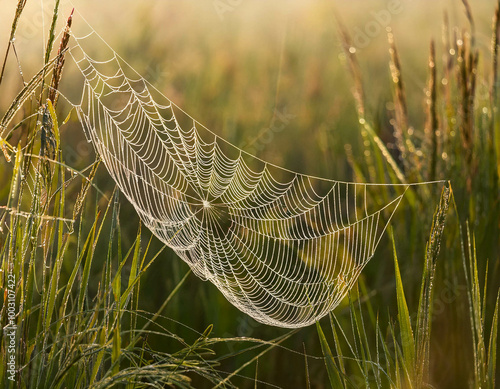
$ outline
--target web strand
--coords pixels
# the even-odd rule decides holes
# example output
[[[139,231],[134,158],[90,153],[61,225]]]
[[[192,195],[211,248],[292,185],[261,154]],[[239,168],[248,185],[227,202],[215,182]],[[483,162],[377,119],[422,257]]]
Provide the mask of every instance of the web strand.
[[[69,52],[84,79],[82,101],[74,105],[87,137],[93,144],[113,179],[137,211],[144,224],[163,242],[174,250],[200,278],[211,281],[232,304],[261,323],[284,327],[302,327],[313,323],[336,307],[356,281],[361,271],[372,257],[387,226],[410,184],[392,186],[387,204],[379,204],[370,199],[370,193],[390,185],[346,182],[320,178],[291,171],[266,162],[249,154],[221,138],[184,112],[137,73],[93,31],[82,38],[73,37],[75,44]],[[94,40],[105,44],[107,52],[104,60],[92,59],[89,48]]]

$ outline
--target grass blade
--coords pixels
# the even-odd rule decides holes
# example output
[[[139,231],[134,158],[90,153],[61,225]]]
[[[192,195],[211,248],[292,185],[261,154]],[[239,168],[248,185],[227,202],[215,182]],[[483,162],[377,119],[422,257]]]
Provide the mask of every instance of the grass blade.
[[[413,375],[415,364],[415,343],[410,318],[403,287],[403,283],[401,278],[395,245],[394,236],[391,229],[390,234],[393,245],[396,286],[398,311],[398,321],[401,333],[401,342],[404,360],[406,369],[410,378],[413,379]]]
[[[497,299],[491,327],[490,338],[488,352],[488,364],[487,387],[491,389],[495,389],[495,379],[497,364],[496,365],[497,345],[498,322],[499,302],[500,294],[497,295]]]
[[[317,320],[316,325],[318,334],[320,341],[321,347],[325,360],[325,362],[329,379],[332,388],[336,389],[345,387],[340,377],[339,372],[327,341],[319,322]]]

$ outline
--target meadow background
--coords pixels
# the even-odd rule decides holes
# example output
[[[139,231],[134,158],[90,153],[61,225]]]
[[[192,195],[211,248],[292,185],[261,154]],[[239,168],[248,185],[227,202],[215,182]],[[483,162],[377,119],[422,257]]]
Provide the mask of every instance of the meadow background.
[[[497,110],[492,23],[497,5],[494,0],[471,1],[472,23],[461,0],[271,1],[73,1],[61,0],[56,32],[61,31],[73,6],[79,9],[72,22],[75,33],[86,30],[82,15],[124,59],[175,103],[218,135],[270,162],[311,175],[363,182],[397,182],[391,160],[410,181],[450,180],[453,195],[449,205],[438,207],[443,183],[415,188],[403,201],[375,255],[361,275],[358,289],[321,323],[326,338],[322,344],[317,327],[312,326],[295,332],[261,325],[231,306],[212,284],[197,279],[177,256],[139,225],[139,218],[123,196],[118,197],[103,165],[94,173],[88,168],[96,159],[91,145],[87,143],[74,112],[60,129],[60,151],[54,158],[93,180],[87,192],[78,176],[61,192],[59,183],[72,174],[52,163],[53,182],[36,181],[36,160],[21,200],[11,195],[20,167],[0,156],[0,200],[2,279],[0,286],[5,297],[8,262],[13,260],[23,276],[17,286],[20,349],[17,356],[23,369],[15,387],[104,387],[125,385],[119,372],[129,371],[138,388],[147,379],[162,385],[197,388],[230,385],[222,380],[235,371],[229,382],[238,387],[326,388],[336,384],[351,387],[415,387],[419,361],[427,372],[424,380],[436,388],[495,387],[497,298],[500,285],[499,124]],[[2,116],[24,84],[43,66],[54,1],[27,1],[17,28],[14,53],[10,51],[0,89],[0,112]],[[0,4],[0,55],[6,51],[17,1]],[[59,89],[74,103],[82,92],[73,65],[67,60]],[[76,218],[72,234],[70,224],[43,218],[15,217],[7,210],[16,202],[27,212]],[[12,145],[27,144],[28,132],[40,133],[35,120],[23,122],[8,141]],[[60,98],[55,114],[61,124],[70,112],[70,105]],[[37,110],[37,98],[26,101],[17,121]],[[420,305],[422,286],[432,291],[427,310]],[[386,27],[390,25],[398,54],[390,53]],[[430,39],[435,39],[435,68],[429,68]],[[161,308],[147,332],[136,332]],[[418,324],[427,323],[432,329],[429,340]],[[153,363],[165,363],[153,371],[138,368]],[[34,136],[32,153],[39,153],[39,138]],[[394,247],[402,277],[395,275]],[[412,144],[401,147],[397,133]],[[120,313],[113,301],[127,302]],[[432,228],[436,208],[446,214],[437,214],[436,228]],[[2,327],[6,325],[6,309],[1,309]],[[4,365],[0,378],[9,386]],[[43,192],[55,195],[50,201],[43,200]],[[34,240],[20,239],[27,230]],[[436,95],[432,96],[430,80],[434,80]],[[428,350],[418,351],[421,344],[429,344]],[[405,322],[405,305],[411,319]],[[2,342],[2,361],[7,350]]]

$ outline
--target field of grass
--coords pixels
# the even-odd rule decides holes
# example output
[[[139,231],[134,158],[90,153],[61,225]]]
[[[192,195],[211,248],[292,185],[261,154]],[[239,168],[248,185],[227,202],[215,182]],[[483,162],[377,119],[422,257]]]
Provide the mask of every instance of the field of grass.
[[[283,0],[272,2],[212,0],[122,2],[27,0],[0,4],[0,65],[6,64],[0,79],[0,361],[0,386],[7,388],[139,387],[345,388],[494,388],[500,373],[497,358],[498,303],[500,286],[500,129],[498,92],[499,4],[492,0],[389,1],[365,0],[350,2]],[[74,64],[67,58],[60,81],[53,73],[62,30],[74,6],[73,31],[85,31],[84,17],[123,58],[174,102],[220,136],[267,161],[307,174],[357,182],[390,183],[436,181],[444,182],[410,187],[374,255],[349,295],[332,313],[313,326],[294,331],[261,325],[233,307],[211,283],[200,281],[178,257],[142,226],[134,209],[117,188],[85,137],[72,106],[62,97],[49,103],[51,82],[72,102],[77,102],[82,91]],[[380,191],[378,201],[383,202],[387,193]]]

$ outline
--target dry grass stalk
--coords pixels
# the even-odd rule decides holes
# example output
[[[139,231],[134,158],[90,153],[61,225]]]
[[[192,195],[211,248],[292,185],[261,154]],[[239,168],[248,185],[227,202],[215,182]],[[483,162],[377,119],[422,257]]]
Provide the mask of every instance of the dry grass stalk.
[[[362,81],[361,70],[356,55],[356,49],[352,42],[351,37],[345,26],[341,20],[339,15],[336,12],[335,17],[336,17],[339,35],[341,39],[342,47],[347,60],[349,70],[353,78],[354,84],[353,92],[352,92],[355,99],[357,112],[360,119],[365,119],[364,90]]]
[[[55,107],[58,97],[57,90],[60,82],[65,61],[65,55],[64,55],[68,45],[70,37],[70,30],[72,23],[72,18],[74,10],[73,9],[67,21],[67,22],[60,44],[55,65],[54,67],[51,84],[49,91],[48,97]]]
[[[398,52],[395,43],[394,36],[391,30],[388,31],[388,36],[390,59],[390,68],[392,80],[395,86],[395,108],[397,127],[401,141],[405,137],[404,133],[408,127],[408,118],[406,96],[402,76],[401,65]]]
[[[366,128],[366,113],[364,101],[364,90],[362,80],[362,74],[356,55],[356,49],[352,43],[352,39],[347,29],[343,23],[338,13],[334,13],[337,23],[338,30],[344,54],[346,56],[348,68],[353,80],[353,87],[351,91],[355,101],[358,118],[361,125],[361,133],[363,138],[366,143],[370,143],[369,137]],[[372,180],[376,177],[373,158],[371,150],[367,147],[365,147],[365,159],[367,163],[369,175]]]
[[[460,131],[468,176],[467,183],[467,188],[470,193],[472,186],[473,167],[474,163],[473,159],[474,135],[474,104],[476,88],[476,80],[478,60],[479,56],[477,51],[472,51],[471,46],[471,41],[467,42],[466,34],[462,33],[457,40],[458,56],[457,60],[458,64],[458,86],[461,94],[460,105],[461,122]]]
[[[394,105],[395,117],[393,121],[392,121],[394,129],[394,136],[396,140],[396,146],[400,153],[400,158],[406,168],[410,170],[412,163],[409,159],[410,156],[414,156],[415,148],[409,136],[408,114],[406,96],[402,74],[402,69],[392,30],[388,29],[388,37],[390,60],[389,65],[392,81],[394,85]]]
[[[495,13],[493,18],[491,51],[492,55],[492,80],[491,84],[490,95],[492,111],[492,124],[490,128],[490,140],[492,145],[496,144],[495,143],[495,133],[494,118],[496,111],[497,98],[498,76],[498,60],[500,37],[500,0],[499,1],[496,8]]]
[[[58,89],[61,78],[65,60],[65,56],[64,55],[67,48],[70,36],[70,30],[72,22],[73,10],[68,19],[60,44],[57,56],[54,65],[51,83],[48,93],[48,98],[54,107],[56,106],[58,97]],[[53,122],[48,108],[45,104],[43,108],[41,132],[41,143],[40,156],[53,160],[56,154],[56,143],[53,131]],[[50,186],[52,171],[50,163],[47,159],[42,159],[42,169],[43,169],[46,186]]]
[[[497,157],[500,153],[500,148],[496,141],[496,122],[497,106],[498,102],[497,98],[498,78],[498,59],[500,39],[500,0],[499,0],[493,17],[491,53],[492,55],[492,77],[490,93],[491,121],[489,128],[490,154],[493,161],[497,161]],[[499,180],[500,167],[498,167],[493,172],[493,190],[497,192]]]
[[[468,20],[470,26],[471,36],[471,47],[475,47],[475,24],[470,5],[468,1],[469,0],[462,0],[463,5],[464,5],[466,16]]]
[[[448,107],[452,107],[450,82],[451,80],[451,73],[453,69],[454,64],[454,60],[456,51],[452,50],[450,36],[449,18],[447,12],[444,12],[443,20],[442,37],[442,43],[444,48],[443,59],[443,70],[444,90],[446,101]]]
[[[431,41],[430,47],[429,68],[430,77],[429,78],[427,104],[428,102],[428,117],[426,129],[426,133],[431,149],[431,158],[428,177],[430,181],[434,181],[436,178],[436,170],[438,154],[438,144],[439,122],[437,112],[437,76],[435,54],[435,46],[434,41]]]
[[[14,44],[15,35],[17,28],[18,22],[26,4],[27,0],[19,0],[17,5],[16,10],[11,29],[9,40],[4,58],[4,62],[3,63],[0,75],[0,84],[2,82],[6,65],[7,59],[11,48]]]

